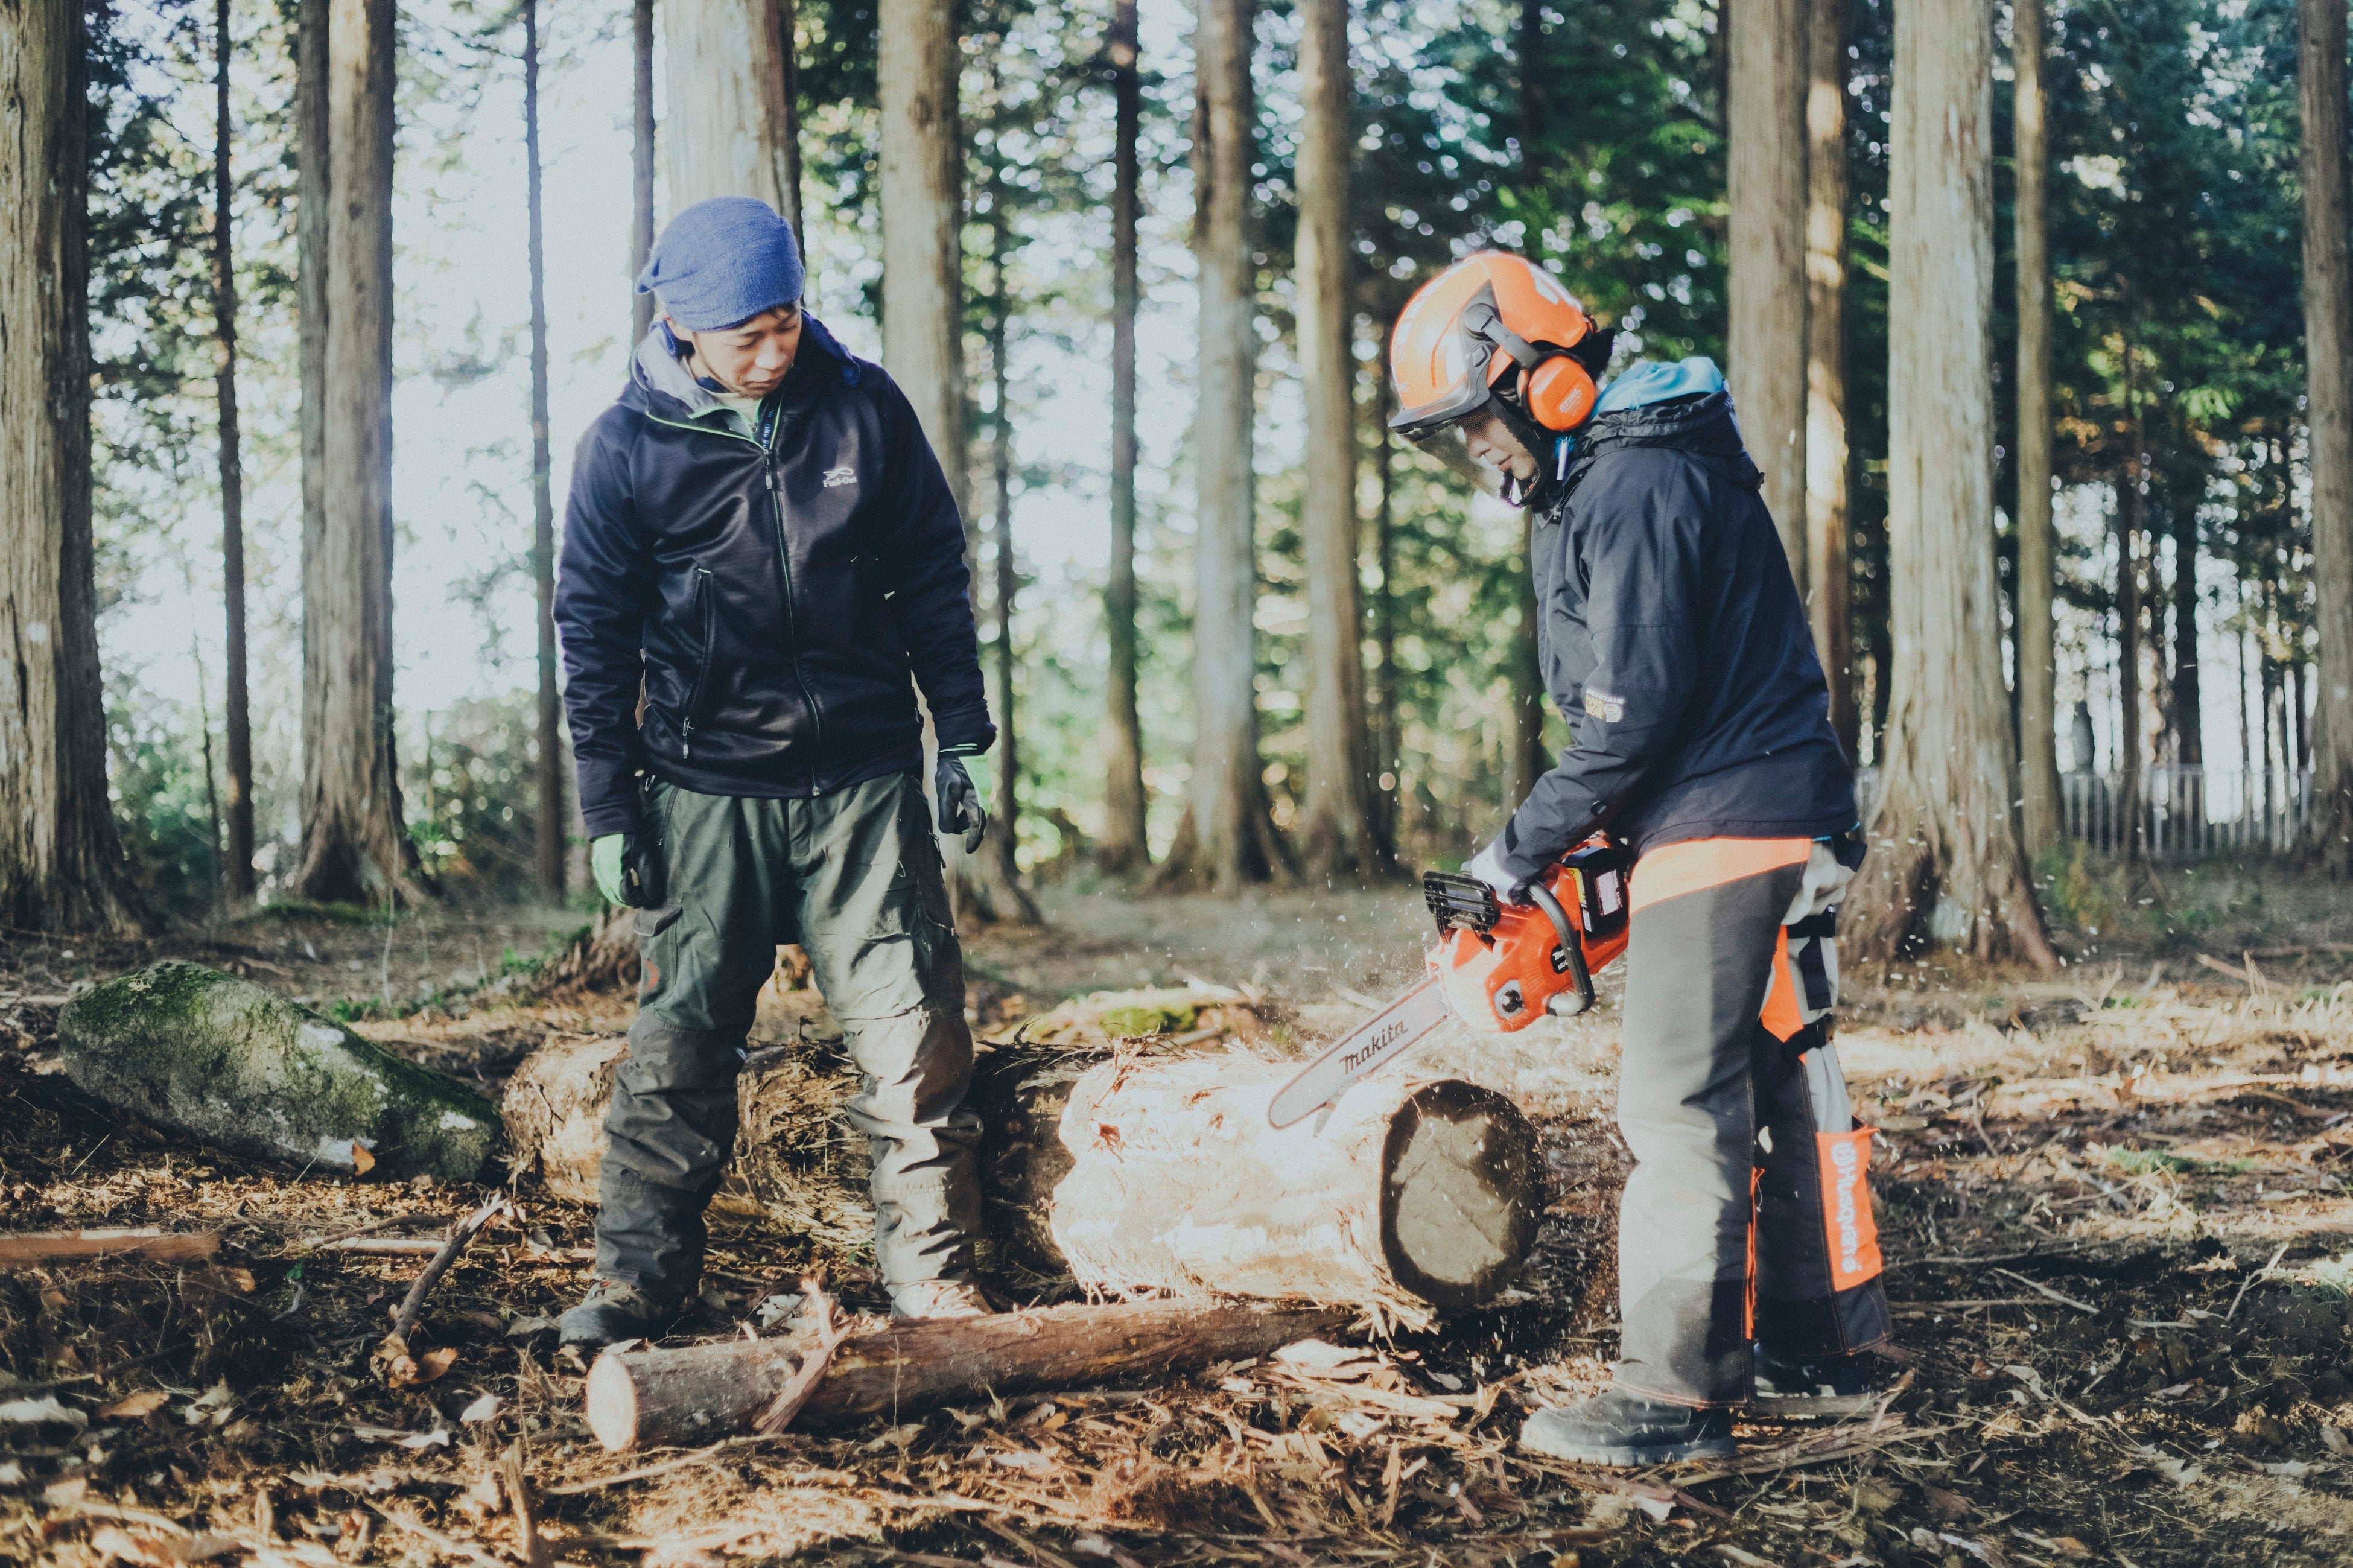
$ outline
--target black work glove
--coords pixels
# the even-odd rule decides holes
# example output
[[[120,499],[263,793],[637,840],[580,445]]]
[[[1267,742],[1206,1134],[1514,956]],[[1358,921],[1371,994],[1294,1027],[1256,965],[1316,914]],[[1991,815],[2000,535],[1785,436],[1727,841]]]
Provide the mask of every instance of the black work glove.
[[[658,844],[649,836],[635,834],[602,835],[592,843],[592,868],[600,891],[608,902],[641,909],[658,906],[665,900],[666,879]]]
[[[959,756],[942,754],[935,761],[934,788],[938,810],[938,830],[944,835],[962,835],[963,847],[967,855],[977,851],[988,821],[976,786]]]

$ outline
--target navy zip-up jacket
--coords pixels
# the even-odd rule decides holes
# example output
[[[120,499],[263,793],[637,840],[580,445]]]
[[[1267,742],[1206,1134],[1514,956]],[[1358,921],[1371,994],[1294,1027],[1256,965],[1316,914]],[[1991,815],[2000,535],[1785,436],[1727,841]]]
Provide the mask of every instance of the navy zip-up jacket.
[[[922,763],[918,683],[944,751],[984,751],[995,739],[979,666],[961,517],[909,401],[881,367],[850,355],[815,318],[807,318],[796,364],[749,430],[685,372],[659,321],[633,360],[630,384],[583,436],[574,468],[555,602],[582,816],[590,837],[638,829],[641,771],[702,794],[775,798],[816,796]]]
[[[1830,723],[1827,686],[1778,534],[1758,492],[1762,476],[1745,450],[1722,380],[1704,360],[1630,370],[1567,450],[1566,472],[1540,510],[1534,544],[1540,659],[1548,691],[1569,720],[1575,742],[1519,806],[1502,837],[1501,861],[1513,873],[1535,881],[1551,859],[1605,826],[1629,841],[1637,855],[1664,844],[1705,837],[1824,837],[1856,825],[1852,774]],[[1647,387],[1671,395],[1663,402],[1635,402]]]

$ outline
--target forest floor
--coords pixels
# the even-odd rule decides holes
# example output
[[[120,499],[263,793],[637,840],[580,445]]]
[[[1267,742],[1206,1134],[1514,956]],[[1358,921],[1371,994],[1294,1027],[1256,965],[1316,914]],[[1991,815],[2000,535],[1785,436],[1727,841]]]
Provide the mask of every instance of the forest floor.
[[[714,1564],[727,1559],[1008,1564],[1249,1563],[1894,1564],[2353,1563],[2353,910],[2339,892],[2274,873],[2169,873],[2134,888],[2081,864],[2053,873],[2071,966],[2055,976],[1977,972],[1944,961],[1850,973],[1841,1047],[1863,1119],[1881,1128],[1874,1183],[1898,1332],[1888,1401],[1838,1421],[1745,1424],[1739,1460],[1619,1475],[1523,1458],[1512,1442],[1525,1411],[1599,1387],[1614,1348],[1615,1013],[1499,1040],[1451,1034],[1416,1058],[1512,1091],[1544,1131],[1554,1194],[1531,1274],[1508,1306],[1378,1343],[1330,1374],[1273,1362],[1222,1366],[1168,1385],[1037,1394],[855,1429],[607,1456],[580,1419],[581,1360],[550,1349],[549,1321],[585,1285],[592,1216],[521,1182],[522,1224],[486,1232],[431,1297],[426,1322],[453,1359],[431,1382],[387,1389],[369,1358],[421,1258],[336,1250],[335,1237],[432,1233],[481,1203],[489,1190],[320,1176],[221,1153],[142,1126],[80,1094],[58,1068],[56,1005],[71,986],[170,955],[238,970],[336,1015],[402,1053],[491,1089],[543,1039],[625,1028],[627,996],[534,1000],[533,963],[585,918],[548,910],[441,910],[384,927],[323,911],[280,911],[138,943],[0,943],[0,1233],[111,1226],[222,1228],[229,1247],[209,1266],[111,1260],[0,1274],[0,1560],[64,1563],[528,1563],[529,1544],[495,1479],[514,1449],[537,1496],[537,1536],[557,1563]],[[1231,901],[1049,889],[1047,933],[983,932],[969,942],[971,999],[985,1036],[1077,993],[1199,980],[1262,991],[1283,1020],[1266,1048],[1293,1049],[1335,1032],[1414,971],[1425,917],[1407,888]],[[726,1221],[688,1335],[734,1334],[812,1261],[805,1239]],[[881,1304],[855,1258],[828,1259],[851,1307]]]

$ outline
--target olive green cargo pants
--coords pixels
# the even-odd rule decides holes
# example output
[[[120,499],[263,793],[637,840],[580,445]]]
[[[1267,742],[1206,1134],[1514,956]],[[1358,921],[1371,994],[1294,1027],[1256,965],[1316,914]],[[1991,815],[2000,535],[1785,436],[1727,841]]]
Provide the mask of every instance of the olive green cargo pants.
[[[818,984],[843,1028],[862,1085],[847,1113],[871,1142],[877,1261],[886,1287],[967,1275],[977,1218],[977,1117],[961,1108],[972,1071],[961,963],[939,856],[917,774],[889,775],[811,799],[709,796],[656,782],[647,793],[647,824],[667,865],[667,903],[637,913],[643,972],[628,1058],[617,1074],[600,1180],[596,1274],[669,1298],[694,1288],[706,1243],[702,1214],[722,1176],[737,1125],[736,1082],[759,992],[772,972],[778,943],[800,943],[810,954]]]

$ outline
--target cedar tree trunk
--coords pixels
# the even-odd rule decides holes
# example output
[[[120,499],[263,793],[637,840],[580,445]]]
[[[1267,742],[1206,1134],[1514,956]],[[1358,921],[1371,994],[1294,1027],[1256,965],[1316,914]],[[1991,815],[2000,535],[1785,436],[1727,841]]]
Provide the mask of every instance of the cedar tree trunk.
[[[1209,886],[1223,893],[1289,874],[1288,850],[1272,824],[1261,776],[1255,701],[1254,410],[1252,301],[1255,283],[1249,208],[1255,151],[1251,60],[1252,0],[1200,0],[1195,37],[1197,100],[1192,155],[1197,191],[1199,366],[1193,458],[1198,487],[1195,546],[1197,585],[1194,634],[1195,747],[1187,810],[1163,875],[1171,881]]]
[[[1094,849],[1098,866],[1108,873],[1134,872],[1150,865],[1138,697],[1138,650],[1135,561],[1137,437],[1135,333],[1140,295],[1137,251],[1140,203],[1139,142],[1142,103],[1135,0],[1115,0],[1107,49],[1115,102],[1114,184],[1112,215],[1113,334],[1111,544],[1104,601],[1110,657],[1105,746],[1106,781],[1103,826]]]
[[[82,9],[66,0],[25,0],[0,10],[0,100],[7,130],[0,167],[0,924],[29,931],[123,931],[134,922],[119,879],[121,854],[107,791],[103,705],[96,635],[90,431],[90,358],[87,320],[85,68]]]
[[[539,45],[537,0],[522,0],[525,137],[531,320],[530,357],[533,505],[533,574],[536,591],[537,675],[534,849],[535,879],[541,895],[550,902],[562,903],[565,890],[566,825],[563,781],[565,765],[557,679],[556,638],[553,612],[554,587],[554,536],[551,481],[550,421],[539,106]]]
[[[215,216],[213,279],[217,368],[216,374],[226,629],[227,890],[232,902],[249,903],[254,894],[254,817],[248,687],[241,464],[237,382],[237,298],[234,268],[233,174],[231,154],[230,61],[232,53],[229,0],[216,0]]]
[[[1014,620],[1018,575],[1012,532],[1012,431],[1008,407],[1009,290],[1005,270],[1010,246],[1001,154],[990,162],[990,236],[991,293],[987,336],[993,402],[991,419],[992,512],[995,548],[996,662],[997,667],[998,793],[989,846],[995,850],[997,879],[1007,885],[1018,885],[1019,872],[1015,858],[1019,816],[1019,749],[1015,689],[1017,668]]]
[[[2135,419],[2126,434],[2132,449],[2126,453],[2116,482],[2116,531],[2118,555],[2116,585],[2119,722],[2116,772],[2123,837],[2121,850],[2128,862],[2137,857],[2141,847],[2140,767],[2143,749],[2141,685],[2141,597],[2137,552],[2141,532],[2142,497],[2138,422]],[[2131,345],[2126,344],[2127,386],[2130,381]]]
[[[1765,474],[1762,496],[1778,529],[1799,593],[1809,593],[1806,426],[1809,400],[1807,310],[1809,30],[1806,0],[1729,0],[1728,10],[1728,258],[1726,351],[1732,392],[1746,445]]]
[[[2353,876],[2353,385],[2348,385],[2348,352],[2353,352],[2353,277],[2348,277],[2347,184],[2347,16],[2344,5],[2328,0],[2299,0],[2300,174],[2304,195],[2303,244],[2314,581],[2321,664],[2311,835],[2322,864],[2335,877]]]
[[[2022,837],[2030,856],[2055,847],[2061,835],[2061,796],[2057,759],[2053,604],[2055,572],[2053,527],[2050,268],[2047,237],[2047,149],[2043,0],[2019,0],[2013,10],[2017,359],[2017,600],[2016,664]]]
[[[748,195],[762,200],[797,226],[794,134],[787,88],[791,32],[788,14],[774,0],[666,0],[663,16],[669,118],[665,130],[670,210],[673,215],[702,200],[721,195]],[[883,6],[884,65],[882,92],[890,96],[891,6]]]
[[[327,90],[329,205],[321,529],[306,587],[306,653],[317,658],[315,713],[306,713],[303,857],[292,886],[297,895],[322,901],[416,901],[425,891],[403,820],[394,748],[391,614],[392,178],[394,163],[396,19],[394,0],[328,0]]]
[[[1858,720],[1854,691],[1848,541],[1848,462],[1844,326],[1849,185],[1846,148],[1847,0],[1811,0],[1808,52],[1806,268],[1808,306],[1805,432],[1805,513],[1810,613],[1817,650],[1829,686],[1832,726],[1849,760],[1858,755]]]
[[[1356,468],[1349,250],[1350,68],[1347,0],[1301,0],[1299,63],[1303,117],[1296,166],[1299,210],[1296,247],[1297,325],[1307,420],[1302,530],[1308,595],[1307,795],[1299,836],[1305,869],[1328,879],[1385,868],[1369,787],[1357,556]]]
[[[2002,667],[1992,519],[1990,0],[1957,0],[1941,7],[1906,5],[1896,12],[1892,172],[1890,428],[1891,702],[1879,795],[1867,822],[1871,851],[1849,905],[1865,952],[1884,959],[1927,935],[1985,958],[2021,958],[2045,967],[2056,963],[2036,907],[2011,809],[2014,752]]]
[[[650,329],[655,303],[652,294],[635,292],[634,281],[647,265],[655,237],[655,126],[653,104],[654,0],[634,0],[633,23],[632,238],[632,342],[640,342]]]
[[[1505,658],[1508,708],[1504,735],[1504,805],[1506,815],[1525,798],[1552,763],[1545,749],[1545,714],[1548,697],[1542,676],[1533,563],[1535,518],[1525,519],[1522,560],[1514,563],[1519,616]],[[1546,129],[1542,0],[1524,0],[1518,25],[1520,181],[1532,199],[1539,190],[1544,177],[1538,152]]]

